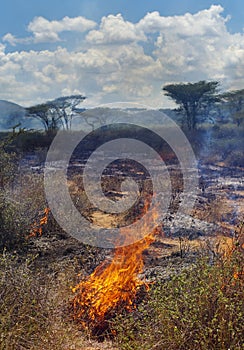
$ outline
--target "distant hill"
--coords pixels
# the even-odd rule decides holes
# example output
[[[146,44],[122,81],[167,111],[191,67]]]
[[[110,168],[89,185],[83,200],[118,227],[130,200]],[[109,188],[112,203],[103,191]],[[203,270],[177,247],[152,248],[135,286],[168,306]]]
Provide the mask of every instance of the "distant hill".
[[[139,108],[118,108],[98,107],[88,109],[75,109],[74,112],[77,113],[73,116],[72,125],[74,129],[80,129],[86,130],[90,128],[95,128],[99,127],[103,124],[108,124],[121,122],[126,123],[126,122],[136,124],[140,122],[144,122],[148,127],[153,126],[161,126],[164,120],[164,115],[166,115],[170,118],[177,122],[178,117],[175,111],[168,109],[154,110]]]
[[[39,121],[33,118],[26,117],[26,112],[25,108],[17,104],[4,100],[0,100],[0,130],[3,131],[11,130],[13,126],[14,126],[20,123],[22,128],[28,128],[26,129],[35,128],[39,129],[43,127],[42,126]]]

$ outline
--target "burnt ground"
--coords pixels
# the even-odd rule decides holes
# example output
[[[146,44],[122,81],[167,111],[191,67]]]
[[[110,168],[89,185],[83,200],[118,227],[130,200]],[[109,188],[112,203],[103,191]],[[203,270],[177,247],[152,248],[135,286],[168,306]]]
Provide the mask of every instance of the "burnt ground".
[[[179,266],[191,263],[195,256],[195,250],[205,242],[212,242],[218,237],[234,238],[238,225],[242,222],[244,214],[243,198],[244,194],[243,173],[243,167],[227,167],[224,163],[208,164],[199,164],[199,189],[193,211],[187,215],[177,218],[175,214],[177,207],[177,200],[171,204],[169,212],[164,220],[154,243],[144,252],[145,268],[147,279],[158,274],[163,274],[165,269],[169,272],[168,266]],[[114,249],[105,249],[87,246],[61,231],[48,232],[44,230],[43,237],[32,238],[29,243],[30,250],[38,255],[38,262],[47,269],[58,262],[78,260],[78,268],[82,268],[85,275],[89,275],[99,263],[107,257],[111,257]],[[83,190],[80,186],[80,177],[75,175],[70,182],[70,192],[73,199],[77,202],[77,197],[83,199]],[[111,224],[113,218],[109,215],[104,216],[99,212],[85,205],[86,214],[89,213],[90,217],[107,221]],[[177,183],[178,179],[177,167],[172,163],[171,168],[173,175],[174,186],[177,190],[175,197],[179,194],[181,182]],[[120,191],[113,190],[112,196],[121,195]],[[126,220],[127,216],[122,216],[121,221]]]

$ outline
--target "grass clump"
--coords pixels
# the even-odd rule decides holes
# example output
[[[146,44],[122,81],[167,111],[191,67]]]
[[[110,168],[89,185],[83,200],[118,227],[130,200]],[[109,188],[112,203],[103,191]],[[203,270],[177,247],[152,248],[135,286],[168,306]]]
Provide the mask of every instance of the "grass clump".
[[[49,274],[44,270],[34,267],[37,257],[21,257],[5,251],[0,256],[0,350],[43,350],[86,349],[83,346],[84,340],[72,322],[68,314],[65,306],[68,302],[70,295],[70,286],[73,282],[74,275],[74,269],[72,265],[67,266],[64,264],[55,268],[54,272]],[[62,272],[58,272],[57,268],[61,268]]]
[[[243,292],[244,288],[243,273],[243,256],[239,251],[235,251],[229,259],[221,257],[211,265],[207,258],[202,258],[190,269],[184,271],[178,275],[174,275],[170,280],[156,283],[151,289],[147,300],[142,304],[132,314],[117,317],[112,326],[117,334],[118,348],[125,350],[135,350],[140,349],[149,350],[153,349],[158,350],[187,350],[191,349],[198,350],[243,350],[243,327],[244,311]]]
[[[48,309],[46,304],[47,290],[45,284],[41,283],[41,277],[39,273],[34,276],[30,268],[31,258],[21,262],[19,258],[5,252],[1,255],[0,262],[0,288],[1,292],[0,313],[0,349],[30,349],[37,339],[38,333],[44,331],[48,324]]]

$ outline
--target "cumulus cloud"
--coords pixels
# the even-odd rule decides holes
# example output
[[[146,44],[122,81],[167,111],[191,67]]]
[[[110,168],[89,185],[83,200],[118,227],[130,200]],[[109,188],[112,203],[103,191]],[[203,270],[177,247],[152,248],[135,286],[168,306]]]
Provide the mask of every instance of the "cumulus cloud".
[[[27,30],[33,35],[30,37],[22,38],[18,38],[11,33],[4,34],[3,41],[8,42],[10,45],[15,46],[18,44],[43,43],[52,42],[57,42],[61,41],[59,34],[66,31],[74,32],[78,32],[82,33],[92,29],[96,26],[96,22],[85,18],[81,16],[71,18],[67,16],[62,19],[58,21],[56,20],[50,21],[43,17],[39,16],[34,18],[28,25]]]
[[[5,42],[9,43],[12,46],[16,46],[18,44],[28,44],[32,42],[32,38],[18,38],[10,33],[7,33],[7,34],[3,36],[2,40]]]
[[[139,29],[136,25],[130,22],[124,20],[121,14],[115,15],[108,15],[107,17],[103,17],[101,21],[100,28],[97,30],[93,30],[88,33],[86,38],[89,43],[96,44],[110,44],[115,43],[117,44],[129,42],[144,41],[146,40],[146,36],[144,35],[143,31]]]
[[[160,17],[158,13],[149,14],[137,24],[146,31],[150,31],[158,29],[159,33],[156,40],[154,54],[160,61],[165,71],[165,75],[170,79],[179,80],[218,79],[226,81],[234,79],[235,75],[240,69],[241,63],[244,59],[244,34],[230,34],[227,29],[226,24],[228,18],[224,18],[220,15],[223,10],[222,6],[212,6],[207,10],[201,11],[194,15],[186,14],[184,16],[168,17]],[[232,66],[234,71],[230,72],[230,62],[235,62]]]
[[[170,30],[176,32],[177,32],[183,36],[200,36],[205,35],[209,36],[218,34],[225,30],[225,23],[230,19],[229,15],[225,18],[220,15],[224,10],[223,6],[217,5],[212,5],[209,9],[203,10],[195,14],[186,13],[185,15],[179,16],[168,16],[166,17],[160,16],[159,12],[155,11],[156,12],[149,13],[142,19],[137,23],[137,28],[144,31],[146,33],[151,33],[162,32]]]
[[[28,30],[33,33],[34,37],[34,41],[37,43],[42,42],[55,42],[60,40],[58,33],[66,31],[84,32],[93,28],[96,26],[96,23],[81,16],[72,18],[66,16],[59,21],[54,20],[50,21],[42,17],[36,17],[30,22],[28,26]]]
[[[5,52],[5,45],[1,43],[0,44],[0,56],[4,56]]]
[[[72,31],[74,35],[74,43],[73,48],[64,47],[65,43],[61,42],[63,47],[53,44],[52,49],[39,51],[35,50],[7,52],[4,44],[0,44],[0,90],[1,98],[12,100],[20,104],[28,105],[37,103],[66,94],[81,93],[88,97],[84,104],[96,104],[114,101],[132,101],[159,107],[168,107],[170,103],[162,94],[161,87],[168,82],[182,82],[213,79],[220,80],[224,88],[243,88],[244,54],[244,33],[233,34],[228,31],[227,24],[228,18],[222,17],[223,8],[219,6],[212,6],[208,9],[194,14],[187,13],[181,16],[164,17],[157,12],[149,13],[137,23],[125,21],[121,15],[110,15],[102,18],[99,27],[95,30],[96,23],[80,17],[74,18],[65,17],[60,21],[49,21],[41,17],[37,17],[28,25],[28,30],[32,32],[36,42],[45,41],[59,41],[63,31]],[[19,40],[9,33],[5,37],[5,42],[11,42],[18,47]],[[85,39],[79,36],[79,42],[76,35],[86,30],[88,31]]]
[[[14,46],[18,43],[18,39],[13,35],[10,33],[8,33],[2,38],[4,42],[8,42],[10,45]]]

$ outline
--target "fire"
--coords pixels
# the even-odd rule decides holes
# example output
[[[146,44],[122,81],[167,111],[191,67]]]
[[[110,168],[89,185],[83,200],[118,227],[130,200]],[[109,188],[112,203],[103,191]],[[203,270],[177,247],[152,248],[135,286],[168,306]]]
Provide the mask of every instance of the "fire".
[[[29,237],[35,237],[39,235],[40,237],[42,234],[43,230],[43,226],[47,224],[48,220],[48,217],[50,210],[48,207],[46,207],[43,212],[39,221],[39,222],[36,221],[34,222],[30,231]]]
[[[76,294],[73,300],[73,313],[74,319],[79,320],[85,329],[89,324],[98,325],[102,328],[102,324],[106,321],[106,316],[111,315],[119,307],[129,310],[133,309],[135,305],[135,298],[139,289],[143,284],[148,290],[148,285],[142,280],[137,275],[143,271],[143,258],[142,253],[155,239],[158,230],[156,229],[145,237],[133,244],[126,246],[116,248],[112,262],[105,261],[97,267],[87,280],[81,282],[72,290]],[[128,234],[126,228],[122,230],[125,235]]]

